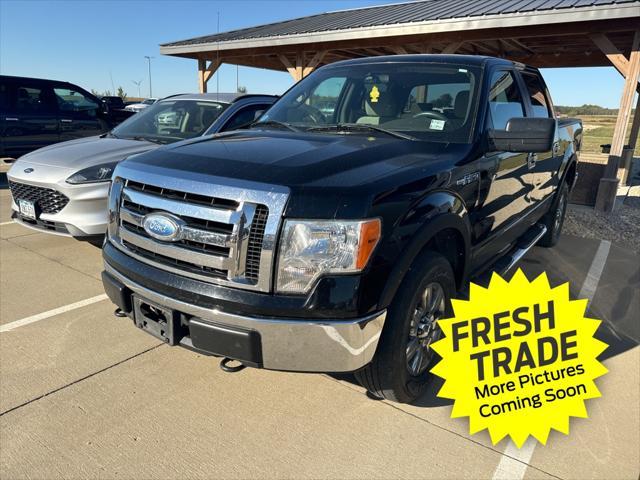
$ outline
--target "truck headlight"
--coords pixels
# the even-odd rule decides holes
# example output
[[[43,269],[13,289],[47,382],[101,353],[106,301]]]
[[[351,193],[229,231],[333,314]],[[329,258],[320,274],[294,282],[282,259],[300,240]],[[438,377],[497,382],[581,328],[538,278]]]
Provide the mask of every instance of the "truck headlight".
[[[320,276],[327,274],[357,273],[367,265],[371,255],[381,236],[381,223],[379,219],[361,221],[343,221],[285,220],[279,250],[276,289],[279,293],[306,293]]]
[[[67,178],[66,182],[72,184],[79,184],[110,181],[114,170],[118,162],[111,162],[89,167],[79,171]]]

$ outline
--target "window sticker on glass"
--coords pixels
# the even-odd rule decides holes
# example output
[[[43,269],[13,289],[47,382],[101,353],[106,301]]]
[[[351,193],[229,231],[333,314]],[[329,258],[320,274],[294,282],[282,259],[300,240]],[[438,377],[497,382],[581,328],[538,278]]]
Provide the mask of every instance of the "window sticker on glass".
[[[438,130],[440,131],[444,129],[446,121],[444,120],[431,119],[429,127],[432,130]]]

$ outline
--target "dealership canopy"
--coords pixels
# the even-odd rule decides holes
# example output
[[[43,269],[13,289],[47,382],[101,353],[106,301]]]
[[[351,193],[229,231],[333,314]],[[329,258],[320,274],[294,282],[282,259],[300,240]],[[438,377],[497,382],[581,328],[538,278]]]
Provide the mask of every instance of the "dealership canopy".
[[[498,56],[539,67],[575,67],[614,66],[625,79],[620,104],[620,109],[611,148],[612,161],[606,175],[613,178],[622,154],[625,135],[640,74],[640,0],[426,0],[330,12],[162,44],[160,50],[162,54],[197,59],[199,87],[202,92],[207,91],[207,83],[222,63],[287,71],[298,81],[320,66],[340,60],[378,55],[426,53],[455,53]],[[635,115],[632,131],[632,142],[637,138],[640,125],[640,115]],[[600,187],[616,188],[613,184]],[[601,203],[602,210],[610,207]]]

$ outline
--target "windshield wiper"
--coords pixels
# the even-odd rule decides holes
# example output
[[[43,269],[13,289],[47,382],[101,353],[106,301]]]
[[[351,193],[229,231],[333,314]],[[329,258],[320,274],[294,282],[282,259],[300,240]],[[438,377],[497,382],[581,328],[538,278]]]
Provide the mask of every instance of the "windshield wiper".
[[[100,138],[116,138],[116,139],[120,138],[111,131],[105,133],[101,135],[100,134]]]
[[[148,137],[142,136],[131,136],[133,137],[129,137],[129,139],[140,141],[147,141],[153,143],[160,144],[164,144],[167,142],[163,142],[161,139],[157,138]]]
[[[285,128],[291,131],[295,132],[299,132],[301,130],[288,123],[274,120],[267,120],[265,121],[258,121],[253,123],[249,125],[249,128],[264,126],[270,126],[274,127]]]
[[[334,130],[338,132],[345,131],[373,131],[382,133],[399,138],[407,140],[417,140],[415,137],[399,132],[367,124],[343,123],[339,123],[337,124],[323,125],[310,127],[306,131],[327,131]]]

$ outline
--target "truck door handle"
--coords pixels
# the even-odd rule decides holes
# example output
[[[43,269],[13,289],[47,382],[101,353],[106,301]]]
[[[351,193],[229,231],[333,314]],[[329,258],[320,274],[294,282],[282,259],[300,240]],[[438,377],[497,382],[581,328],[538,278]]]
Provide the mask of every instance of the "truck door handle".
[[[535,167],[538,157],[537,153],[529,153],[527,158],[528,168],[531,169],[535,168]]]
[[[71,119],[61,119],[61,122],[64,123],[71,123],[74,121]]]
[[[5,117],[5,121],[19,121],[19,119],[15,117]]]

